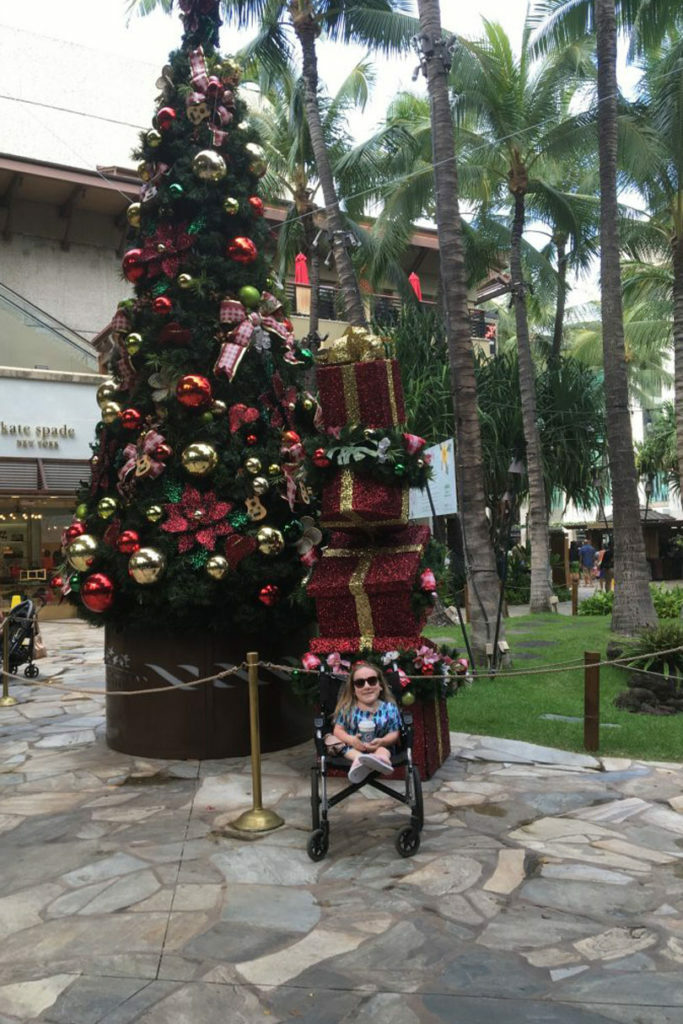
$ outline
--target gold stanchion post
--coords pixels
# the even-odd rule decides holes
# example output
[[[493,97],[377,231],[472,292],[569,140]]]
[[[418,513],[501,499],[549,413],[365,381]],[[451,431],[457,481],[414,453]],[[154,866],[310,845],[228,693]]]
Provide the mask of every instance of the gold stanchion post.
[[[231,826],[238,830],[248,832],[265,832],[281,826],[285,822],[275,812],[263,808],[262,801],[260,734],[258,696],[258,652],[247,652],[249,696],[250,728],[253,804],[252,809],[243,813]]]
[[[9,629],[7,618],[2,624],[3,649],[2,666],[3,670],[2,687],[2,697],[0,697],[0,707],[5,707],[17,705],[17,700],[13,696],[9,695]]]

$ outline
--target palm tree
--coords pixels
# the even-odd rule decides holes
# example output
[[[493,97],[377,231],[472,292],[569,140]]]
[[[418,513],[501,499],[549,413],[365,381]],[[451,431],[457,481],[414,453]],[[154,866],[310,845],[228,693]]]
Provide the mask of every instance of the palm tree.
[[[421,33],[419,39],[421,67],[426,77],[431,109],[431,127],[436,203],[436,217],[439,240],[442,293],[445,311],[450,379],[456,439],[458,488],[469,584],[471,588],[473,647],[477,656],[485,656],[487,647],[493,651],[499,587],[494,554],[490,542],[483,485],[483,459],[476,405],[476,388],[467,304],[467,292],[458,203],[458,179],[453,140],[453,126],[448,93],[449,51],[442,33],[438,0],[418,0]]]
[[[552,219],[564,236],[578,233],[570,199],[555,186],[556,162],[578,145],[585,126],[578,117],[568,115],[569,102],[577,85],[591,77],[581,47],[576,46],[532,65],[528,48],[531,27],[525,24],[520,59],[515,58],[509,40],[500,26],[484,21],[484,40],[461,43],[452,78],[457,119],[467,134],[467,147],[478,159],[481,194],[488,206],[502,205],[508,195],[512,204],[510,246],[511,296],[515,313],[519,376],[525,438],[529,501],[529,528],[531,544],[531,612],[547,611],[552,593],[549,561],[548,496],[545,491],[527,308],[529,283],[521,252],[529,198],[546,221]]]
[[[632,30],[632,50],[642,50],[659,42],[680,17],[680,3],[676,0],[547,0],[537,10],[547,17],[537,39],[538,46],[561,45],[595,31],[598,72],[598,145],[600,173],[601,219],[601,288],[606,401],[611,414],[608,418],[608,444],[612,482],[615,543],[615,573],[620,582],[615,594],[612,619],[612,630],[628,634],[656,620],[649,585],[649,576],[641,527],[636,471],[629,412],[622,311],[617,191],[617,113],[618,87],[616,71],[617,25]]]
[[[226,21],[240,29],[258,26],[257,36],[242,52],[241,56],[247,65],[253,60],[259,63],[267,73],[277,76],[292,57],[291,32],[295,35],[301,51],[303,80],[305,84],[304,102],[309,132],[325,204],[326,225],[330,238],[347,319],[354,325],[365,327],[367,323],[359,286],[349,249],[354,239],[344,224],[331,164],[327,151],[319,101],[319,82],[316,40],[322,33],[332,42],[359,43],[387,54],[405,52],[417,28],[417,22],[406,14],[412,7],[411,0],[278,0],[221,0],[220,7]],[[174,0],[129,0],[129,9],[146,14],[159,5],[169,11]]]
[[[324,215],[316,200],[320,185],[305,114],[303,81],[293,66],[285,65],[276,77],[261,74],[257,76],[258,97],[250,112],[250,119],[257,129],[268,158],[268,171],[263,185],[269,193],[287,199],[286,217],[277,234],[278,242],[279,272],[282,279],[300,250],[307,256],[310,274],[309,338],[317,337],[319,314],[319,246],[316,242],[320,220]],[[348,129],[349,119],[355,110],[364,110],[374,78],[371,65],[363,59],[351,71],[334,97],[321,96],[319,100],[327,152],[336,178],[352,144]],[[352,192],[356,185],[343,170],[339,177],[342,196],[346,185]]]

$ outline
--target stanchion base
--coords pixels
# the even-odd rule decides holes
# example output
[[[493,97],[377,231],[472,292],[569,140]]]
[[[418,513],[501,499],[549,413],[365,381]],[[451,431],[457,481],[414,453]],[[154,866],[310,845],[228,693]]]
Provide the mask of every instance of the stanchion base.
[[[19,701],[13,697],[8,695],[0,698],[0,707],[7,707],[16,705]]]
[[[271,810],[260,808],[254,808],[245,812],[235,821],[231,823],[231,827],[237,830],[252,832],[263,832],[275,829],[283,825],[285,821]]]

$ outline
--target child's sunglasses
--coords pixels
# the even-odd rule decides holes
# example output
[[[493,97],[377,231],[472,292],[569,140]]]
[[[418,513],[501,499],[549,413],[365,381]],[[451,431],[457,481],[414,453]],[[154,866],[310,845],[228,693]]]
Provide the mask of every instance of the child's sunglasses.
[[[366,686],[372,686],[379,682],[379,679],[377,675],[373,675],[359,680],[354,680],[353,685],[356,688],[363,688]]]

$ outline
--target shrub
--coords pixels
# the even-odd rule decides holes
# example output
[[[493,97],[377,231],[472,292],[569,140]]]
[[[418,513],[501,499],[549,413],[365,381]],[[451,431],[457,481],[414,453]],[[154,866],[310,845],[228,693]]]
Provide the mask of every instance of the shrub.
[[[631,658],[638,654],[638,660],[632,663],[633,667],[680,680],[683,675],[683,622],[675,621],[665,621],[655,626],[643,628],[633,639],[625,641],[623,645],[623,657]],[[631,668],[631,664],[623,667]]]
[[[673,619],[679,617],[683,606],[683,587],[678,586],[668,589],[666,589],[651,583],[650,588],[656,613],[658,618]]]
[[[584,600],[579,604],[578,613],[581,616],[593,616],[608,615],[612,613],[614,595],[612,591],[606,592],[598,591],[590,597]]]

